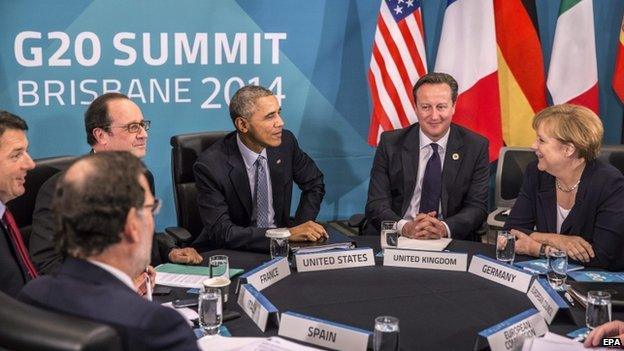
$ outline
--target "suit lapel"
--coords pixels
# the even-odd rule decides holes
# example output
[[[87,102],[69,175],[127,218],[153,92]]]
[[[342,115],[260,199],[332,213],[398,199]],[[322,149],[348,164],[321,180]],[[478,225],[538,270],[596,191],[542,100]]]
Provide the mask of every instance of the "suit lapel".
[[[463,149],[463,138],[458,134],[458,130],[451,124],[449,137],[446,149],[442,173],[442,187],[441,200],[442,214],[446,216],[448,205],[449,194],[455,181],[464,158]]]
[[[246,168],[236,142],[236,136],[227,141],[228,155],[228,163],[230,167],[229,173],[229,177],[236,192],[247,213],[249,219],[252,217],[252,204],[251,191],[249,183],[249,178],[247,174]]]
[[[420,147],[419,138],[419,125],[417,123],[412,126],[410,131],[405,135],[405,139],[403,143],[403,148],[401,154],[401,158],[403,174],[403,200],[401,214],[405,213],[411,201],[415,188],[417,178],[419,162],[419,145]]]
[[[556,225],[557,212],[556,192],[554,186],[554,179],[555,178],[548,174],[539,176],[539,182],[537,198],[539,205],[536,211],[544,211],[547,228],[546,232],[551,233],[556,233],[557,230]]]
[[[574,226],[581,222],[574,218],[582,218],[581,214],[586,212],[582,208],[585,199],[590,185],[588,183],[592,176],[594,170],[595,162],[589,162],[586,166],[581,176],[581,180],[575,198],[575,202],[568,215],[562,224],[560,233],[573,233],[577,235],[581,234],[581,228],[575,228]]]
[[[275,214],[275,222],[278,223],[281,216],[283,205],[283,196],[279,196],[283,192],[284,176],[284,156],[280,148],[267,148],[267,159],[269,168],[272,191],[273,207]]]

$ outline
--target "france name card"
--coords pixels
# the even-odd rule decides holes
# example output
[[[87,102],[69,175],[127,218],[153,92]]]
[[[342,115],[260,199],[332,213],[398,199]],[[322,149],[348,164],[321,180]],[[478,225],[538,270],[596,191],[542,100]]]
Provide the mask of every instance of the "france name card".
[[[479,336],[486,338],[492,351],[506,350],[521,350],[524,340],[528,338],[542,336],[548,332],[548,327],[539,312],[535,309],[530,309],[489,328],[479,332]]]
[[[317,345],[336,350],[366,350],[371,332],[357,328],[312,317],[292,312],[284,312],[281,316],[281,320],[278,335]]]
[[[242,275],[239,280],[239,284],[243,284],[245,283],[253,285],[259,292],[267,287],[268,287],[286,277],[291,273],[287,258],[283,257],[276,257],[276,258],[259,266],[256,268]]]
[[[523,270],[507,264],[502,263],[493,259],[480,255],[473,255],[468,271],[474,274],[522,292],[526,294],[532,279],[532,275]]]
[[[350,250],[330,251],[317,253],[295,254],[297,271],[299,272],[303,272],[338,269],[360,267],[371,266],[375,265],[373,250],[370,248],[359,248]]]
[[[539,311],[548,324],[551,324],[559,310],[570,308],[561,297],[550,285],[543,277],[538,279],[535,279],[527,294],[529,298]]]
[[[254,322],[261,330],[263,332],[265,331],[270,314],[279,312],[276,307],[268,301],[265,296],[249,284],[243,284],[238,297],[238,304],[243,310]]]
[[[396,249],[387,248],[384,252],[384,266],[388,266],[416,268],[458,271],[466,272],[468,259],[466,253],[437,252],[431,251],[423,251]]]

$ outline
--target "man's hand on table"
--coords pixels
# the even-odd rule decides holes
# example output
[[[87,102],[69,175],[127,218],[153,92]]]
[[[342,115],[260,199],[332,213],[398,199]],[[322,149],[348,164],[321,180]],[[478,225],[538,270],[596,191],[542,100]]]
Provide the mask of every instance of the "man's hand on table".
[[[289,229],[291,235],[288,240],[294,242],[313,241],[317,241],[323,238],[328,238],[328,235],[323,226],[313,221],[308,221],[300,225],[290,228]]]

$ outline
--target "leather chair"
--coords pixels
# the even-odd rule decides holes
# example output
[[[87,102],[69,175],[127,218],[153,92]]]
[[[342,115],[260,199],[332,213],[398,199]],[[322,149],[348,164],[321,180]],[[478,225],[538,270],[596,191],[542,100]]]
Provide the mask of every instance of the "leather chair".
[[[36,166],[27,173],[25,181],[25,193],[22,195],[8,202],[7,205],[14,216],[17,224],[23,237],[24,243],[28,246],[31,230],[32,220],[32,216],[34,209],[37,195],[42,185],[51,177],[57,173],[67,168],[77,158],[73,156],[60,156],[35,160]]]
[[[111,351],[122,350],[121,341],[117,333],[112,327],[92,321],[68,315],[42,309],[23,303],[0,292],[0,326],[0,349],[28,351],[37,351],[41,350],[52,351],[76,350],[93,351]]]
[[[624,145],[606,145],[602,147],[602,148],[598,158],[605,162],[609,163],[620,170],[624,175]]]
[[[503,212],[510,210],[515,202],[521,187],[526,166],[531,162],[537,159],[535,153],[531,148],[521,147],[503,147],[500,151],[497,167],[495,189],[495,203],[496,209],[488,215],[487,222],[491,229],[501,229],[504,225],[508,214]]]
[[[204,132],[178,135],[171,137],[170,143],[172,147],[172,177],[174,193],[174,198],[177,217],[177,227],[169,227],[165,229],[167,233],[175,237],[179,246],[185,246],[190,244],[200,233],[203,228],[203,225],[199,214],[197,202],[197,191],[193,169],[194,164],[201,153],[217,141],[229,133],[227,132],[218,131],[216,132]]]

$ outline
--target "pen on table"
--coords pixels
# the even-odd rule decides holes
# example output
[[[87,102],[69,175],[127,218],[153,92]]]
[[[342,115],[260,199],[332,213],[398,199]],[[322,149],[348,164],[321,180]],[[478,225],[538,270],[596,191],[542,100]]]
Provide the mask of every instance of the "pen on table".
[[[151,280],[149,274],[148,268],[146,267],[145,271],[146,281],[145,279],[146,285],[146,298],[150,301],[152,301],[152,293]]]
[[[564,293],[565,298],[569,301],[572,306],[574,306],[574,301],[570,294],[567,292]]]

